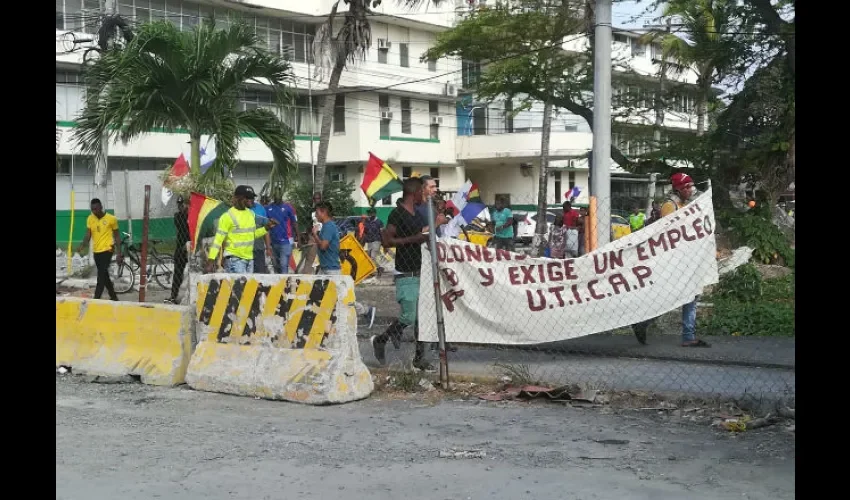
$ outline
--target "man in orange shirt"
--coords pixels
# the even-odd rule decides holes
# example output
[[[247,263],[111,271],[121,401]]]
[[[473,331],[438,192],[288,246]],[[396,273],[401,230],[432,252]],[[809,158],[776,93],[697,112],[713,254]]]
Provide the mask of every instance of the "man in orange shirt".
[[[94,260],[97,271],[97,279],[94,298],[100,299],[105,288],[111,300],[119,301],[108,273],[114,250],[119,265],[124,261],[121,251],[118,221],[116,217],[104,211],[101,201],[96,198],[91,200],[91,213],[88,217],[86,224],[87,230],[82,243],[78,249],[78,253],[83,253],[83,249],[87,247],[90,239],[93,243]]]

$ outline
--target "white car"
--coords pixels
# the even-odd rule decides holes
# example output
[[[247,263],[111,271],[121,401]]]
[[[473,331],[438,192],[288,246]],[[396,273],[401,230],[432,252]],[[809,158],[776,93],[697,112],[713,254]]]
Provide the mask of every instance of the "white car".
[[[531,243],[536,230],[537,220],[537,212],[513,211],[514,218],[517,222],[516,233],[515,239],[527,244]],[[546,221],[547,225],[545,234],[547,234],[557,216],[554,212],[546,212]]]

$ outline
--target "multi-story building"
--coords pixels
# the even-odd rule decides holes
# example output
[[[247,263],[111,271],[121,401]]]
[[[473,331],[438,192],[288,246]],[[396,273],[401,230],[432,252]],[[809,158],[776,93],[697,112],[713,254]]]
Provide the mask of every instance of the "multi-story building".
[[[536,205],[542,105],[512,116],[505,115],[510,103],[475,103],[474,97],[457,96],[480,69],[476,64],[448,59],[422,64],[420,57],[434,42],[437,33],[454,25],[458,15],[452,6],[408,11],[394,2],[384,2],[370,19],[373,42],[365,60],[348,68],[343,74],[336,102],[327,166],[332,178],[360,183],[367,154],[373,151],[405,178],[416,172],[436,177],[442,191],[453,191],[469,178],[478,184],[486,202],[492,203],[496,194],[510,194],[513,205]],[[297,1],[292,0],[56,0],[56,120],[59,131],[57,173],[57,241],[68,240],[67,221],[72,209],[84,215],[94,189],[94,170],[90,159],[81,156],[70,135],[83,104],[83,89],[80,78],[82,51],[68,52],[70,32],[78,39],[95,34],[103,11],[113,9],[133,23],[165,19],[186,30],[212,15],[222,25],[239,18],[253,24],[270,51],[290,56],[295,76],[296,105],[281,116],[296,132],[296,151],[303,178],[309,179],[318,148],[319,110],[328,93],[326,84],[314,78],[310,46],[316,29],[324,22],[334,2],[330,0]],[[591,147],[591,132],[583,119],[558,110],[553,122],[549,203],[560,203],[563,192],[574,184],[583,187],[582,203],[587,192],[587,154]],[[128,144],[115,143],[109,146],[108,171],[164,171],[184,149],[189,134],[152,132]],[[637,34],[617,30],[614,43],[615,57],[629,60],[634,71],[618,79],[617,94],[642,95],[646,104],[653,100],[643,89],[656,87],[655,48],[640,45]],[[257,138],[244,138],[239,149],[240,163],[233,169],[233,180],[260,188],[267,180],[272,160],[270,153]],[[648,146],[639,140],[655,118],[649,104],[645,113],[626,120],[614,136],[627,154],[638,155]],[[666,113],[665,126],[672,130],[691,131],[694,127],[690,90]],[[271,106],[270,93],[259,85],[246,90],[241,98],[244,108]],[[379,214],[384,215],[393,207],[397,196],[378,202]],[[680,86],[693,84],[693,74],[674,76]],[[367,201],[358,188],[353,195],[357,206],[365,209]],[[582,50],[585,40],[573,40],[564,50]],[[106,208],[113,208],[116,201],[108,184]],[[72,182],[76,196],[74,207],[69,206]]]
[[[401,176],[416,172],[437,177],[442,188],[453,189],[465,181],[464,168],[457,163],[455,151],[455,82],[460,68],[460,61],[443,60],[435,63],[420,63],[420,55],[434,42],[436,32],[451,26],[455,16],[451,10],[406,10],[392,2],[384,2],[370,19],[374,43],[365,60],[350,67],[343,74],[336,103],[327,166],[332,178],[361,183],[363,167],[370,151],[391,164]],[[94,170],[89,159],[80,156],[70,134],[84,102],[80,76],[82,51],[67,52],[71,31],[79,40],[97,31],[100,14],[114,3],[118,14],[135,23],[165,19],[186,30],[212,15],[218,23],[227,23],[238,17],[254,25],[270,51],[290,56],[295,77],[296,106],[282,117],[296,132],[296,153],[305,179],[309,179],[318,148],[321,104],[328,94],[327,84],[314,78],[310,47],[315,30],[324,22],[334,2],[330,0],[299,1],[295,0],[104,0],[72,0],[56,0],[56,119],[59,132],[57,175],[57,241],[67,240],[71,182],[76,193],[74,210],[86,211],[94,188]],[[109,145],[108,171],[163,170],[172,164],[188,142],[188,134],[152,132],[126,145],[120,143]],[[233,182],[251,184],[258,190],[267,180],[272,160],[271,154],[257,138],[244,138],[239,149],[240,164],[233,170]],[[246,108],[271,105],[270,92],[257,85],[244,93],[241,104]],[[394,198],[379,202],[378,209],[387,213],[394,205]],[[368,206],[365,197],[358,189],[354,194],[358,207]],[[106,207],[114,208],[113,190],[107,185]]]

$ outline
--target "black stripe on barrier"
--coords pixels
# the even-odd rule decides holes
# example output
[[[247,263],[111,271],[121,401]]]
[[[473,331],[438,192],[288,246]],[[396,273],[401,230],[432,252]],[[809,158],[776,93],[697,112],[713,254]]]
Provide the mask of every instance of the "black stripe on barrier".
[[[268,294],[271,289],[271,286],[263,285],[259,285],[252,303],[248,316],[248,318],[243,335],[245,337],[251,337],[257,330],[257,324],[261,316],[261,302],[265,302],[262,297],[268,298]]]
[[[296,348],[303,348],[305,345],[317,316],[318,315],[309,308],[312,306],[318,309],[328,289],[329,280],[316,280],[312,285],[310,293],[304,310],[302,313],[298,326],[297,331],[302,333],[296,338]]]
[[[293,302],[292,296],[295,292],[300,284],[300,280],[291,278],[287,278],[287,282],[284,291],[281,295],[276,313],[280,317],[286,320]]]
[[[221,285],[220,281],[216,280],[210,280],[207,292],[203,300],[203,306],[200,314],[198,320],[200,323],[208,325],[211,318]]]
[[[233,281],[232,288],[228,302],[217,337],[218,341],[220,342],[225,338],[229,337],[233,325],[233,321],[241,299],[244,290],[247,283],[247,278],[241,277]]]

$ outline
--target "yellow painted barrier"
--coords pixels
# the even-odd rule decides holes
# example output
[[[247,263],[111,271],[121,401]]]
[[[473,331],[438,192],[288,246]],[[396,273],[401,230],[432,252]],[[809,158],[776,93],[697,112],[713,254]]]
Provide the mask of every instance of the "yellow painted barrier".
[[[170,386],[183,384],[192,351],[192,332],[194,325],[193,311],[189,308],[170,305],[146,304],[66,297],[56,298],[56,366],[70,366],[75,373],[105,376],[138,375],[144,384]]]
[[[190,362],[186,380],[192,389],[315,404],[341,403],[366,398],[374,388],[370,373],[361,359],[356,336],[357,316],[354,307],[354,284],[350,276],[209,274],[193,276],[190,301],[195,317],[198,343]]]

